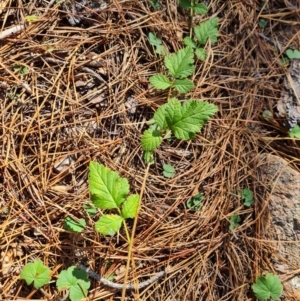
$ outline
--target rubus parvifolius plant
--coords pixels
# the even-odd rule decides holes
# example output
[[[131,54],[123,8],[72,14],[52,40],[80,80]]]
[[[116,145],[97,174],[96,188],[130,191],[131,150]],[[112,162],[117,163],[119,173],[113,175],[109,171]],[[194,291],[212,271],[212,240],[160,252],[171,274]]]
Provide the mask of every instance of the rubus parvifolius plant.
[[[157,109],[150,123],[150,128],[144,132],[141,141],[142,147],[145,153],[144,156],[145,161],[149,163],[153,158],[152,154],[154,150],[158,148],[164,139],[170,139],[172,134],[178,139],[185,140],[189,140],[195,137],[196,133],[200,131],[203,126],[217,111],[217,106],[204,101],[191,99],[181,102],[176,98],[171,96],[172,88],[180,93],[184,94],[190,91],[194,88],[194,84],[188,77],[192,75],[195,71],[194,58],[194,53],[192,47],[187,47],[165,57],[164,64],[169,74],[169,77],[163,74],[157,74],[150,77],[149,81],[156,89],[161,90],[169,89],[168,102]]]

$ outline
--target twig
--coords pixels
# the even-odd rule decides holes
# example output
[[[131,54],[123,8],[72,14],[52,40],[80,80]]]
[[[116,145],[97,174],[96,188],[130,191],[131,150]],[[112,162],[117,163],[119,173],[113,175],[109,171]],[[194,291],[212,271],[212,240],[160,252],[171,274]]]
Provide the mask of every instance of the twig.
[[[118,284],[110,281],[98,275],[98,274],[86,267],[81,264],[78,264],[79,269],[86,271],[87,274],[91,277],[105,285],[114,289],[118,289],[119,290],[123,289],[124,285],[122,284]],[[168,268],[164,271],[162,271],[158,273],[154,276],[147,280],[139,283],[137,286],[138,289],[141,289],[151,284],[160,278],[165,274],[168,272],[169,268]],[[132,290],[136,288],[137,287],[133,284],[127,284],[125,287],[126,290]]]
[[[0,40],[4,39],[9,36],[13,34],[14,34],[18,33],[24,29],[25,29],[25,26],[23,25],[18,25],[14,26],[1,32],[0,35]]]

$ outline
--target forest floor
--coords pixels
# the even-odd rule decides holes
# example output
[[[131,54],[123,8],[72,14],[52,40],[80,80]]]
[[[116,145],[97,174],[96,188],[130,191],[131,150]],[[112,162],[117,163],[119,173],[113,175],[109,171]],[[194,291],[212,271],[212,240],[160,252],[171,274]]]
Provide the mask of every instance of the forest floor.
[[[171,54],[184,47],[183,38],[189,34],[189,11],[181,8],[176,0],[129,0],[102,2],[78,2],[77,6],[66,1],[30,1],[2,0],[0,8],[1,28],[0,39],[0,145],[1,149],[0,194],[1,300],[63,300],[65,292],[58,291],[55,282],[61,271],[82,262],[100,275],[118,283],[124,282],[129,244],[122,229],[116,236],[104,236],[95,231],[95,223],[102,213],[100,209],[93,218],[84,209],[84,205],[89,204],[88,170],[90,161],[97,161],[128,179],[132,193],[143,193],[132,251],[132,261],[127,282],[140,282],[169,267],[167,274],[143,289],[126,291],[126,300],[172,301],[177,300],[256,300],[250,286],[264,272],[274,272],[270,259],[276,248],[267,236],[270,220],[268,188],[260,179],[256,168],[258,153],[272,153],[288,160],[295,169],[299,170],[298,144],[290,138],[284,120],[276,116],[277,104],[281,97],[282,85],[288,69],[288,62],[282,63],[286,49],[300,49],[299,22],[300,9],[296,7],[298,1],[207,1],[208,13],[193,18],[192,22],[195,26],[213,17],[218,17],[219,36],[216,43],[205,45],[209,57],[204,61],[196,60],[196,69],[191,78],[196,87],[186,95],[176,95],[181,101],[188,98],[204,100],[217,106],[219,110],[204,126],[194,139],[187,141],[173,140],[164,142],[154,154],[155,162],[147,171],[141,146],[141,136],[156,109],[167,101],[167,92],[155,90],[149,83],[149,77],[159,72],[165,73],[162,56],[156,53],[148,38],[150,32],[160,38],[164,47]],[[36,289],[19,278],[23,266],[39,258],[51,271],[52,281],[41,289]],[[92,279],[87,300],[121,300],[122,291],[110,288]],[[83,232],[74,233],[65,228],[65,220],[68,216],[76,220],[83,218],[88,222]],[[244,206],[239,192],[247,188],[253,192],[255,202],[249,207]],[[203,196],[201,210],[188,209],[187,202],[200,192]],[[176,170],[175,177],[167,178],[162,174],[165,163],[171,164]],[[242,219],[234,229],[230,229],[230,220],[235,213]],[[286,300],[297,300],[291,293],[285,292]],[[262,117],[265,110],[272,113],[271,119]],[[133,222],[128,221],[129,232],[133,227]],[[14,30],[9,34],[3,35],[9,29]]]

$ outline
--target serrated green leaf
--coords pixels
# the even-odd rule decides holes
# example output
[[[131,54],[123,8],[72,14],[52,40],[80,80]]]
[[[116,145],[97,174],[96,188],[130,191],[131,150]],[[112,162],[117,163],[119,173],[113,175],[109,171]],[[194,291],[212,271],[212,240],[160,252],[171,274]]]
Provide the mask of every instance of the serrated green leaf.
[[[216,42],[217,42],[218,32],[218,18],[212,18],[200,24],[200,25],[195,27],[194,30],[195,35],[200,44],[202,45],[206,44],[208,38],[210,38],[212,44]]]
[[[186,37],[185,37],[183,41],[185,45],[192,48],[196,48],[197,46],[193,39],[188,36]]]
[[[250,206],[252,205],[253,201],[253,193],[250,189],[246,188],[244,188],[241,192],[240,194],[242,198],[243,200],[244,198],[244,205],[249,207]]]
[[[198,100],[191,100],[185,101],[182,106],[178,100],[179,99],[173,98],[166,104],[165,104],[158,109],[154,116],[154,118],[158,124],[162,123],[166,123],[168,127],[178,139],[188,140],[193,138],[197,132],[199,132],[205,122],[217,112],[217,107],[212,104]]]
[[[197,3],[199,4],[195,4],[193,7],[194,12],[200,15],[205,14],[208,12],[208,9],[206,5],[202,3]]]
[[[25,265],[20,275],[20,278],[26,281],[27,284],[29,285],[33,282],[34,287],[37,289],[48,283],[51,279],[50,275],[51,273],[50,269],[46,266],[45,266],[41,260],[36,260],[32,263],[29,263]]]
[[[179,2],[182,8],[186,9],[191,8],[191,0],[180,0]]]
[[[160,90],[164,90],[170,87],[171,87],[172,83],[170,81],[165,75],[159,74],[155,74],[157,75],[152,76],[149,78],[149,82],[157,89]]]
[[[175,173],[175,169],[172,165],[168,164],[164,164],[163,167],[163,175],[167,178],[171,178],[175,176],[176,172]]]
[[[194,85],[192,81],[188,79],[184,79],[180,80],[178,79],[173,83],[173,87],[179,92],[184,94],[190,91],[194,88]]]
[[[92,217],[97,214],[97,210],[94,206],[93,204],[84,204],[83,207],[85,211],[88,215]]]
[[[164,63],[169,72],[169,74],[175,78],[185,78],[193,74],[195,69],[194,62],[194,55],[193,51],[191,47],[187,47],[183,49],[182,49],[171,55],[166,56],[164,60]]]
[[[141,143],[142,147],[145,152],[151,152],[158,148],[162,141],[163,140],[161,131],[154,129],[149,129],[145,131],[144,131],[143,135],[141,139]]]
[[[130,195],[125,201],[122,206],[122,217],[125,219],[129,218],[133,218],[136,216],[139,203],[139,198],[141,197],[137,194],[133,194],[135,195]]]
[[[160,38],[156,37],[156,35],[151,32],[149,32],[148,37],[149,41],[152,46],[158,46],[162,44],[162,40]]]
[[[293,138],[293,137],[296,138],[300,139],[300,129],[299,125],[297,125],[292,129],[290,130],[289,135],[289,136]]]
[[[300,59],[300,51],[291,49],[288,49],[286,52],[287,57],[290,59]]]
[[[79,233],[83,231],[86,225],[86,223],[85,219],[81,218],[80,218],[78,222],[69,216],[68,215],[64,221],[64,226],[66,230],[75,232]]]
[[[127,178],[122,178],[116,173],[107,168],[103,165],[96,162],[90,162],[89,169],[89,188],[91,195],[91,200],[95,206],[101,209],[109,209],[118,208],[122,203],[125,199],[129,191],[129,186]]]
[[[69,295],[71,301],[79,301],[86,297],[88,293],[88,290],[90,286],[90,282],[87,277],[87,273],[85,271],[81,270],[74,266],[72,266],[65,270],[61,271],[56,282],[56,285],[59,291],[60,290],[69,289],[70,292]]]
[[[240,216],[236,214],[233,214],[230,218],[230,224],[229,229],[232,231],[237,228],[239,227],[239,223],[241,220]]]
[[[196,48],[195,50],[195,54],[197,57],[199,59],[203,61],[205,61],[207,58],[207,51],[203,48]]]
[[[96,223],[95,226],[95,230],[104,235],[108,235],[112,236],[117,232],[120,230],[122,223],[123,219],[121,216],[113,214],[105,214],[107,215],[103,215]]]
[[[273,300],[277,299],[281,296],[283,287],[280,280],[278,276],[271,273],[268,273],[265,277],[261,276],[257,278],[255,284],[252,285],[252,289],[256,296],[259,300],[264,300],[270,298]]]

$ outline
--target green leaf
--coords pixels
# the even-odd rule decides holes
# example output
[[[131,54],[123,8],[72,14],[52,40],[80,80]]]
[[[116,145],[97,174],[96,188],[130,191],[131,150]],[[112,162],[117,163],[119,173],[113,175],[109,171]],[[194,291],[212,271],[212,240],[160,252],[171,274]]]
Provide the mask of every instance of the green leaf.
[[[299,125],[297,125],[292,129],[291,129],[289,133],[290,137],[292,137],[300,139],[300,129]]]
[[[173,132],[176,138],[186,140],[192,139],[195,135],[195,133],[199,132],[203,125],[211,116],[217,112],[217,107],[212,104],[198,100],[191,100],[185,101],[182,106],[178,100],[179,99],[173,98],[166,104],[165,104],[158,109],[154,116],[155,120],[159,126],[166,124],[169,129]]]
[[[239,223],[241,220],[240,216],[236,214],[233,214],[230,218],[230,224],[229,229],[232,231],[237,228],[239,227]]]
[[[265,28],[267,26],[268,22],[264,19],[259,19],[259,25],[261,28]]]
[[[201,193],[200,193],[196,195],[187,201],[187,208],[192,209],[196,211],[199,211],[201,209],[203,200],[204,199],[204,195]]]
[[[160,55],[166,55],[167,54],[167,50],[166,49],[163,45],[158,45],[160,46],[156,46],[156,48],[155,52]]]
[[[203,48],[196,48],[195,50],[195,54],[197,57],[199,59],[203,61],[205,61],[207,58],[207,51]]]
[[[144,159],[145,163],[152,165],[155,163],[153,152],[147,151],[145,152],[144,153]]]
[[[106,214],[108,215],[104,215],[96,222],[95,227],[96,231],[104,235],[108,235],[112,236],[117,232],[120,230],[122,223],[123,219],[121,216],[112,214]]]
[[[268,121],[273,118],[273,116],[272,112],[268,110],[264,110],[262,115],[265,120]]]
[[[207,44],[206,43],[207,39],[210,38],[212,44],[216,42],[217,42],[218,32],[218,18],[212,18],[200,24],[200,25],[195,27],[194,30],[195,35],[201,45]]]
[[[159,38],[155,36],[156,35],[151,32],[149,32],[148,37],[149,41],[152,46],[158,46],[162,44],[162,40]]]
[[[86,225],[86,223],[85,219],[81,218],[79,220],[79,222],[78,222],[69,216],[68,215],[64,221],[64,226],[66,230],[80,233],[81,232],[83,231]]]
[[[250,206],[251,206],[254,200],[253,197],[253,193],[250,189],[246,188],[244,188],[241,192],[240,194],[242,198],[243,200],[244,198],[244,205],[249,207]]]
[[[34,15],[27,15],[29,16],[25,16],[25,20],[28,22],[33,22],[38,20],[40,18],[38,16]]]
[[[160,90],[164,90],[170,87],[171,87],[172,83],[170,81],[166,76],[161,74],[157,74],[157,75],[152,76],[149,78],[149,82],[157,89]]]
[[[166,164],[164,164],[163,167],[163,175],[167,178],[171,178],[175,176],[176,172],[175,173],[175,169],[172,165]]]
[[[173,84],[174,88],[179,92],[184,94],[190,91],[194,88],[194,85],[192,81],[188,79],[183,79],[179,80],[178,78]]]
[[[85,204],[84,203],[83,208],[88,215],[92,217],[97,214],[97,209],[93,206],[95,205],[88,203],[90,204]]]
[[[141,197],[137,194],[133,194],[135,195],[130,195],[125,201],[122,206],[122,217],[125,219],[129,218],[133,218],[136,216],[139,203],[139,198]]]
[[[186,37],[185,37],[183,41],[185,45],[192,48],[196,48],[197,46],[193,39],[188,36]]]
[[[252,289],[256,296],[259,300],[264,300],[270,298],[274,300],[278,299],[281,295],[282,293],[283,287],[280,280],[278,276],[271,273],[268,273],[265,277],[261,276],[257,278],[255,284],[252,285]]]
[[[194,55],[193,51],[191,47],[187,47],[183,49],[182,49],[171,55],[166,56],[164,60],[165,65],[169,72],[169,74],[175,78],[185,78],[193,74],[195,69],[194,62]]]
[[[90,162],[89,169],[89,188],[91,195],[91,199],[95,206],[101,209],[109,209],[118,208],[122,203],[125,199],[129,191],[129,186],[127,178],[122,178],[116,173],[107,168],[103,165],[96,162]]]
[[[158,148],[162,141],[163,140],[161,131],[153,129],[149,129],[145,131],[144,131],[143,135],[141,139],[141,143],[142,147],[145,152],[151,152]]]
[[[34,287],[37,289],[48,283],[51,279],[50,275],[51,273],[50,269],[46,266],[45,266],[41,260],[36,260],[32,263],[29,263],[25,265],[20,275],[20,278],[26,281],[27,284],[29,285],[33,282]]]
[[[194,12],[200,15],[204,14],[208,12],[208,9],[206,5],[202,3],[197,3],[199,4],[195,4],[193,7]]]
[[[160,4],[158,0],[149,0],[149,4],[155,9],[159,9],[160,8]]]
[[[179,2],[182,8],[186,9],[191,8],[191,0],[180,0]]]
[[[68,289],[71,291],[70,292],[69,296],[71,301],[79,301],[86,297],[88,293],[88,290],[90,286],[90,282],[87,277],[87,273],[84,271],[79,269],[74,266],[72,266],[65,270],[61,271],[56,282],[56,285],[59,291],[60,290]]]
[[[286,52],[287,57],[290,59],[300,59],[300,51],[296,50],[288,49]]]

